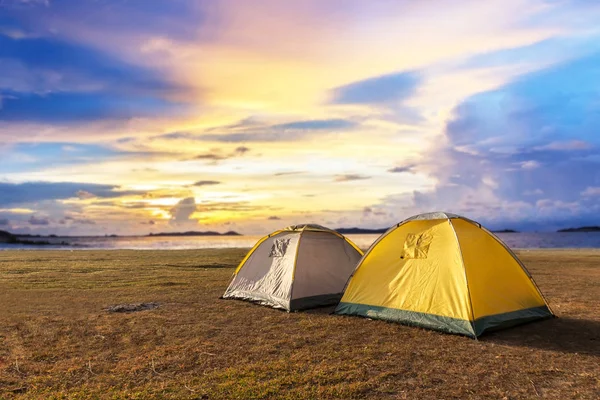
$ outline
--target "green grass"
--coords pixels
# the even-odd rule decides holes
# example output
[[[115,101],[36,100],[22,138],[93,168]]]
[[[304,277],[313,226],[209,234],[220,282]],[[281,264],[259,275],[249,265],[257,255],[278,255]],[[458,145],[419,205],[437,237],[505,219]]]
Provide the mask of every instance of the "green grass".
[[[507,398],[598,399],[600,395],[600,251],[535,251],[519,253],[559,318],[485,335],[479,341],[380,321],[329,315],[331,308],[292,314],[240,301],[219,300],[245,250],[158,251],[0,251],[0,398],[86,399],[91,398],[124,399],[168,398],[202,399],[409,398]],[[159,309],[128,314],[108,313],[105,308],[116,303],[159,302]]]

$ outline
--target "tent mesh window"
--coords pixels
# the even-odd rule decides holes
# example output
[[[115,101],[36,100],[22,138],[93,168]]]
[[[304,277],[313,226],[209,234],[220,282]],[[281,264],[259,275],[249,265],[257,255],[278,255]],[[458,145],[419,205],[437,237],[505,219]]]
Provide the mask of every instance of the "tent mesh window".
[[[421,233],[417,234],[412,233],[408,234],[405,241],[401,258],[406,259],[423,259],[427,258],[428,251],[433,237],[429,232],[426,231]]]
[[[290,242],[289,238],[285,239],[275,239],[269,254],[269,257],[282,257],[284,256],[286,252]]]

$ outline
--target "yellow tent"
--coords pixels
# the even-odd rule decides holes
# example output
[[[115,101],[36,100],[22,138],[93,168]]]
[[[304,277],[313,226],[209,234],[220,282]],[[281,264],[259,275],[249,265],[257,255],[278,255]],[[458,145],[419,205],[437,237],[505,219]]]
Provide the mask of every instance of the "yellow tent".
[[[477,222],[452,214],[436,212],[414,216],[392,227],[373,244],[361,260],[349,280],[341,301],[335,310],[335,314],[356,315],[377,319],[387,320],[464,335],[475,338],[487,330],[501,329],[534,320],[554,316],[526,268],[503,242]]]

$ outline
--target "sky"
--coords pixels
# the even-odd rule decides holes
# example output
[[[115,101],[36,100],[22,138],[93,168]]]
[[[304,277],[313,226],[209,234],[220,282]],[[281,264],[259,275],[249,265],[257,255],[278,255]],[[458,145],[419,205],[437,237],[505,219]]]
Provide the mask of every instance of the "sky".
[[[464,215],[494,229],[549,231],[566,227],[600,224],[600,11],[600,2],[580,0],[368,0],[197,0],[0,0],[0,230],[22,233],[75,235],[134,234],[190,230],[235,231],[246,234],[263,234],[291,224],[316,223],[332,227],[384,228],[422,212],[445,211]]]

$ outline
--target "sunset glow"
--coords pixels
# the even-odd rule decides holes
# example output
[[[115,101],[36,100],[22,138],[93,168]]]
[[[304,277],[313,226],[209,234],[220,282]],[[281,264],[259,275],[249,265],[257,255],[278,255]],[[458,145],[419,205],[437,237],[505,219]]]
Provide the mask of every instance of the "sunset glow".
[[[336,227],[386,227],[419,212],[442,210],[467,216],[499,229],[548,230],[575,225],[600,223],[600,29],[600,6],[594,2],[544,0],[436,1],[360,1],[356,0],[256,1],[31,1],[5,0],[0,6],[0,230],[28,233],[93,234],[143,234],[162,231],[211,230],[263,234],[285,225],[310,222]]]

